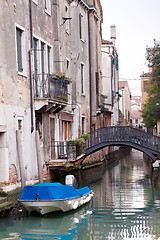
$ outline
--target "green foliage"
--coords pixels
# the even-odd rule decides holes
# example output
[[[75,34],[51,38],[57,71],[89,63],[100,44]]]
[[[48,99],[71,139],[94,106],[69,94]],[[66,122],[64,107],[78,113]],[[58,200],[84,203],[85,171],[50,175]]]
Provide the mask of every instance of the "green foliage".
[[[144,106],[144,110],[142,112],[143,123],[147,126],[146,127],[150,128],[154,128],[154,126],[155,126],[158,119],[158,110],[155,100],[155,99],[153,96],[152,98],[150,97],[147,102]]]
[[[83,139],[87,140],[89,139],[89,134],[83,134],[82,133],[81,138],[85,138]]]
[[[146,57],[149,63],[149,67],[150,65],[152,67],[152,71],[150,79],[147,82],[146,90],[148,94],[148,98],[146,103],[142,112],[143,122],[148,128],[153,128],[160,119],[160,103],[159,105],[160,99],[160,46],[156,44],[156,40],[154,43],[154,47],[152,48],[147,48],[146,51]]]
[[[69,82],[67,83],[72,83],[73,82],[70,77],[66,76],[66,74],[64,73],[57,73],[59,74],[55,74],[58,78],[63,79],[67,81]]]
[[[124,116],[119,108],[119,115],[120,117],[124,117]]]

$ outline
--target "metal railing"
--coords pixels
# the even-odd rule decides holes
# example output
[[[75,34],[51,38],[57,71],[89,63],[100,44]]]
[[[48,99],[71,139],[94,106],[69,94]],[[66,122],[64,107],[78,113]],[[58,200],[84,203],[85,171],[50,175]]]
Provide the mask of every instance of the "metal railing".
[[[47,98],[54,99],[58,101],[68,102],[68,81],[65,80],[56,76],[55,75],[42,73],[43,74],[33,74],[34,82],[34,96],[36,99],[41,98]]]
[[[55,141],[53,142],[52,142],[50,146],[51,158],[52,160],[63,159],[68,159],[67,143],[66,141]]]
[[[86,149],[94,146],[103,142],[131,142],[148,148],[154,150],[158,152],[160,152],[160,137],[150,134],[142,130],[128,126],[112,126],[110,127],[103,127],[94,131],[90,132],[89,135],[90,136],[88,140],[86,141],[85,146]]]
[[[53,141],[50,145],[51,160],[57,160],[64,159],[66,160],[71,159],[73,160],[79,156],[83,153],[84,153],[84,143],[83,146],[80,144],[74,143],[74,141]]]

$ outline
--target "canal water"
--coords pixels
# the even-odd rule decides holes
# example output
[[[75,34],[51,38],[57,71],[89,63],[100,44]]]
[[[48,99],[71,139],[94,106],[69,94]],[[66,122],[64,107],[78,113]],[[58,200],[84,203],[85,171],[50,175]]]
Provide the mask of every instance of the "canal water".
[[[133,149],[130,154],[124,157],[110,168],[103,170],[103,174],[98,173],[96,181],[89,184],[89,186],[94,192],[94,196],[90,203],[74,211],[66,213],[55,213],[44,216],[29,216],[21,218],[21,212],[19,216],[14,218],[4,217],[0,219],[0,239],[22,239],[27,240],[32,239],[47,240],[51,239],[58,240],[60,239],[65,240],[79,239],[77,240],[102,240],[109,239],[114,240],[143,239],[147,240],[160,239],[160,190],[156,187],[150,184],[148,164],[143,159],[143,154]],[[85,174],[85,178],[92,178],[91,169],[90,172]]]

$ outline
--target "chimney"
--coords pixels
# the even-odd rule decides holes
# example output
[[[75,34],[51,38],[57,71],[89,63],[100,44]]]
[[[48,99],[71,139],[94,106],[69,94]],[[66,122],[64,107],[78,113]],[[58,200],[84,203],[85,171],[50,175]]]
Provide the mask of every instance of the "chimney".
[[[110,28],[110,37],[113,44],[115,45],[116,35],[116,26],[115,25],[111,25]]]

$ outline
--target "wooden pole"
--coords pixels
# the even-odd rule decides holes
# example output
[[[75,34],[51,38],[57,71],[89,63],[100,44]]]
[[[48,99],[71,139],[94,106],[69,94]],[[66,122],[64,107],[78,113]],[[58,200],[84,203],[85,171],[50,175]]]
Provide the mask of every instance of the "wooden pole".
[[[42,164],[41,153],[40,144],[39,137],[39,133],[37,130],[35,134],[36,140],[36,145],[37,159],[38,170],[39,182],[42,183],[43,183],[43,177]]]
[[[26,184],[25,174],[24,169],[23,157],[22,150],[22,145],[21,134],[20,130],[17,130],[16,133],[17,149],[18,151],[18,158],[20,170],[21,184],[22,189]]]

